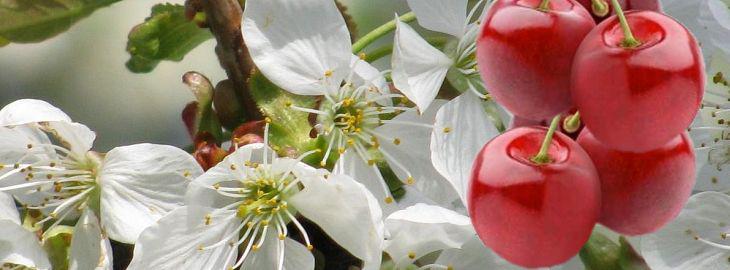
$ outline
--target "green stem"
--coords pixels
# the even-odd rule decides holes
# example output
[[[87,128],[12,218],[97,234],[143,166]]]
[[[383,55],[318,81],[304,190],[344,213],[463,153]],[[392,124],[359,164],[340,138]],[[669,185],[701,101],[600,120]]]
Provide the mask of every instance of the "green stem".
[[[373,62],[378,60],[383,57],[390,55],[393,51],[393,44],[389,44],[378,48],[371,51],[366,54],[365,61],[369,62]],[[439,48],[444,46],[448,39],[445,37],[431,37],[426,39],[428,43],[435,47]]]
[[[614,9],[619,19],[622,30],[624,34],[624,38],[622,42],[621,41],[621,46],[625,48],[634,48],[640,46],[641,42],[635,38],[631,30],[623,11],[620,5],[617,0],[611,0]]]
[[[538,7],[537,8],[538,10],[543,11],[549,11],[549,4],[550,0],[542,0],[542,1]]]
[[[360,52],[366,47],[376,40],[385,35],[393,31],[396,27],[396,20],[392,20],[378,27],[367,34],[354,43],[352,47],[353,54],[357,54]],[[414,21],[416,18],[414,12],[409,12],[399,17],[399,20],[406,23]]]
[[[580,128],[581,122],[581,118],[580,113],[579,111],[574,114],[566,118],[563,124],[563,127],[567,133],[575,133]]]
[[[592,0],[592,4],[591,9],[593,14],[599,17],[604,17],[608,14],[609,10],[607,2],[604,1],[606,0]]]
[[[543,165],[551,162],[548,152],[553,138],[554,134],[558,127],[561,119],[560,115],[554,117],[540,149],[539,153],[531,159],[535,163],[539,165]]]

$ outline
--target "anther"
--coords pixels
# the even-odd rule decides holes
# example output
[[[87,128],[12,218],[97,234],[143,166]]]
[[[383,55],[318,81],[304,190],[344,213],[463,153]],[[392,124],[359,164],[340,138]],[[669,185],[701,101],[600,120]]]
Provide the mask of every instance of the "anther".
[[[313,246],[310,244],[307,245],[307,250],[312,251],[313,250]]]
[[[324,74],[325,77],[331,77],[333,75],[333,71],[331,70],[326,70]]]
[[[258,246],[260,245],[254,244],[252,247],[252,251],[256,252],[257,251],[258,251],[260,247]]]
[[[393,141],[393,144],[398,145],[400,145],[401,141],[399,138],[395,138]]]
[[[236,170],[236,168],[235,164],[231,164],[230,167],[231,170]]]
[[[408,176],[406,180],[406,183],[409,185],[413,185],[415,183],[415,179],[411,176]]]
[[[264,119],[266,124],[267,122],[268,124],[272,123],[272,122],[271,118],[267,117]]]
[[[27,148],[29,149],[33,148],[33,145],[31,144],[27,144]]]
[[[279,240],[285,240],[286,236],[283,234],[279,234],[278,237]]]
[[[367,161],[368,165],[371,166],[375,165],[375,160],[370,159],[370,160]]]
[[[366,54],[361,52],[359,55],[358,54],[360,60],[365,60],[367,56],[366,55]]]
[[[389,196],[385,198],[385,203],[388,204],[394,203],[392,202],[394,201],[392,197]]]
[[[411,260],[415,259],[416,255],[415,252],[411,251],[409,253],[408,251],[408,256]]]
[[[207,214],[205,217],[205,225],[210,225],[211,221],[212,218],[210,214]]]
[[[449,127],[445,127],[444,129],[443,127],[443,132],[445,133],[449,133],[451,132],[451,128]]]

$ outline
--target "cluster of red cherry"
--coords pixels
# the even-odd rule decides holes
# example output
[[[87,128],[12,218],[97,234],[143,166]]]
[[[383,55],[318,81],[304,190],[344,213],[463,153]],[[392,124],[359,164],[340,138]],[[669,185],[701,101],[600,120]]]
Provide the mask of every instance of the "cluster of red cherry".
[[[587,240],[597,221],[620,234],[639,235],[655,231],[676,217],[691,193],[695,180],[695,158],[692,144],[686,131],[700,107],[705,81],[703,58],[697,41],[683,25],[663,14],[656,0],[612,1],[600,0],[497,0],[487,13],[478,40],[477,60],[485,83],[492,97],[523,122],[537,122],[551,118],[550,127],[514,127],[486,144],[474,162],[468,199],[470,215],[477,232],[485,244],[506,260],[525,267],[541,267],[559,264],[576,255]],[[585,125],[576,141],[556,130],[564,124],[568,131],[577,131],[580,121]],[[559,115],[576,111],[564,123]],[[612,9],[616,15],[608,17]]]

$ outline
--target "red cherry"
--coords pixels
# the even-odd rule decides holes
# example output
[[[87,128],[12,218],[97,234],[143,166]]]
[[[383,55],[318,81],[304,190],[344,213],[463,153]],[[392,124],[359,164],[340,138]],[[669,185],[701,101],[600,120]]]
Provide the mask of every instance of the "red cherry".
[[[528,119],[537,120],[548,119],[571,108],[570,85],[570,74],[575,52],[583,38],[596,25],[587,10],[572,0],[553,0],[549,2],[549,11],[537,10],[540,0],[500,0],[495,2],[489,10],[483,22],[483,27],[477,41],[477,59],[484,83],[492,96],[502,105],[514,114]]]
[[[640,153],[623,152],[611,149],[599,141],[589,130],[585,129],[578,138],[578,142],[590,156],[598,171],[601,184],[602,198],[602,209],[600,222],[615,231],[627,235],[638,235],[654,232],[675,218],[688,200],[696,179],[695,168],[695,157],[691,140],[686,132],[676,137],[664,146],[650,152]]]
[[[487,143],[476,158],[472,172],[468,200],[469,214],[477,232],[485,245],[510,262],[525,267],[543,267],[559,264],[575,256],[588,238],[599,216],[600,204],[600,186],[596,170],[589,157],[578,144],[563,134],[556,132],[548,151],[552,161],[541,166],[530,160],[539,151],[547,129],[539,127],[523,127],[510,130]]]
[[[703,57],[696,40],[686,28],[668,16],[650,11],[633,11],[625,14],[634,35],[642,44],[635,48],[625,48],[620,45],[624,36],[616,15],[600,24],[587,36],[576,54],[572,77],[573,85],[572,89],[574,102],[581,113],[583,122],[600,141],[617,150],[636,152],[644,152],[661,147],[688,127],[700,107],[705,81]]]
[[[647,10],[660,12],[662,11],[660,2],[657,0],[618,0],[623,10]],[[608,9],[607,15],[603,16],[598,16],[593,12],[592,5],[592,0],[576,0],[580,3],[591,13],[596,22],[600,22],[610,17],[608,14],[612,14],[613,12],[611,0],[603,0],[606,5]]]

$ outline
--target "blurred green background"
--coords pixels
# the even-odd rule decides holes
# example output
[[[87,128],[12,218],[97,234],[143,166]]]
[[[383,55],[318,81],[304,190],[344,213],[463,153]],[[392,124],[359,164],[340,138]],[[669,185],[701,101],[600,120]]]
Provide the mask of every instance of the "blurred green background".
[[[17,99],[28,98],[43,99],[62,109],[76,121],[87,125],[97,133],[96,151],[106,151],[116,146],[145,142],[184,146],[190,143],[180,118],[180,113],[185,104],[194,98],[182,83],[181,78],[186,71],[198,71],[206,75],[215,83],[225,78],[225,73],[220,67],[214,53],[215,41],[209,40],[188,54],[181,63],[163,62],[150,74],[134,74],[128,71],[124,65],[129,56],[125,49],[129,30],[149,15],[151,6],[163,2],[136,0],[125,0],[95,12],[89,17],[76,24],[68,31],[49,40],[35,44],[13,44],[0,48],[0,107]],[[366,33],[394,16],[394,12],[405,13],[407,9],[406,0],[344,0],[357,23],[359,35]],[[391,36],[380,41],[393,41]],[[180,4],[185,1],[169,1]],[[380,62],[381,67],[388,64]]]

